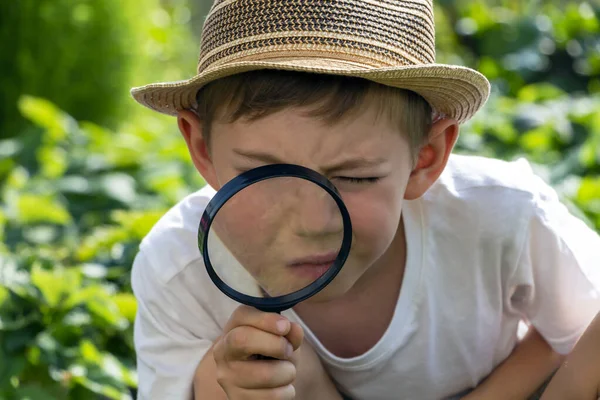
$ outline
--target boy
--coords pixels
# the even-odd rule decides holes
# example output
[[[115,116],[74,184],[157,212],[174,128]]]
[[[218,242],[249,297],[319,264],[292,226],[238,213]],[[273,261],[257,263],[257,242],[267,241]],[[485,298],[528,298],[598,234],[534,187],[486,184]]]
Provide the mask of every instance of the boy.
[[[599,236],[567,212],[553,191],[533,175],[527,164],[451,155],[461,123],[472,117],[486,102],[490,85],[482,75],[468,68],[435,64],[433,8],[428,0],[218,0],[206,19],[197,76],[185,82],[152,85],[132,90],[137,101],[157,111],[176,116],[193,161],[209,186],[183,200],[164,216],[143,241],[132,271],[132,284],[139,303],[135,332],[141,399],[205,399],[341,399],[339,391],[354,399],[438,399],[473,390],[466,399],[526,398],[552,374],[600,308],[600,300],[590,274],[598,267]],[[217,290],[207,276],[195,241],[201,213],[215,191],[239,173],[262,165],[281,162],[302,165],[322,173],[336,185],[351,215],[354,239],[348,262],[328,288],[328,301],[303,303],[281,316],[239,306]],[[523,319],[533,326],[527,337],[518,344],[517,327]],[[255,360],[253,353],[274,357],[281,361]]]

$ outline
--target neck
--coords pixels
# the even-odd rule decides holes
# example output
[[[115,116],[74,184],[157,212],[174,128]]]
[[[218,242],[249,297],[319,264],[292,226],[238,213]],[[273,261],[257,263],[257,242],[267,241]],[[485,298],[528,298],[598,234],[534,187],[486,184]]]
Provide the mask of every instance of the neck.
[[[379,287],[387,282],[396,281],[396,278],[402,278],[405,268],[407,250],[406,245],[406,237],[403,220],[401,217],[396,234],[387,249],[382,255],[361,277],[345,296],[349,296],[351,298],[366,294]]]

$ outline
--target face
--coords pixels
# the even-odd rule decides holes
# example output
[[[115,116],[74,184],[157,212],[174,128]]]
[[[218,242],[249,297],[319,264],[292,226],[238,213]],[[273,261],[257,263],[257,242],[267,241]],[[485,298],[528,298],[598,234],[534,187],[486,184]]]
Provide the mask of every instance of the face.
[[[337,188],[350,213],[353,229],[353,244],[348,260],[334,281],[310,301],[325,301],[345,294],[387,250],[396,234],[400,221],[403,200],[412,169],[411,154],[407,140],[394,126],[371,109],[334,125],[328,125],[298,109],[288,109],[252,122],[241,120],[228,124],[215,122],[211,136],[210,163],[208,174],[212,179],[211,185],[216,189],[241,173],[260,166],[276,163],[296,164],[315,170],[328,178]],[[224,242],[232,243],[237,258],[247,260],[247,269],[263,286],[272,288],[275,295],[281,290],[297,289],[311,282],[316,277],[300,273],[292,273],[284,266],[294,261],[304,262],[311,257],[323,263],[321,273],[327,269],[327,256],[339,249],[342,231],[341,219],[335,203],[310,182],[299,185],[296,179],[270,186],[256,187],[236,199],[217,225]]]

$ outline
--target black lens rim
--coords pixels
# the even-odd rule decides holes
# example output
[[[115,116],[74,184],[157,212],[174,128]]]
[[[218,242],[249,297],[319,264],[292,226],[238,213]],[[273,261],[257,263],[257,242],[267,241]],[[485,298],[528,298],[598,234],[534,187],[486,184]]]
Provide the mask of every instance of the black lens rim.
[[[340,271],[346,261],[349,254],[352,242],[352,226],[349,213],[337,189],[326,177],[311,169],[302,166],[291,164],[272,164],[253,169],[243,173],[226,183],[215,195],[210,201],[204,211],[198,229],[198,245],[208,274],[212,281],[225,295],[238,302],[268,312],[280,312],[286,310],[316,294],[328,285]],[[307,180],[317,185],[329,193],[335,201],[342,215],[343,227],[343,239],[340,251],[331,268],[309,286],[292,293],[277,297],[261,298],[250,296],[237,291],[226,284],[218,275],[213,268],[208,251],[208,233],[215,217],[223,205],[233,196],[250,185],[272,178],[293,177]]]

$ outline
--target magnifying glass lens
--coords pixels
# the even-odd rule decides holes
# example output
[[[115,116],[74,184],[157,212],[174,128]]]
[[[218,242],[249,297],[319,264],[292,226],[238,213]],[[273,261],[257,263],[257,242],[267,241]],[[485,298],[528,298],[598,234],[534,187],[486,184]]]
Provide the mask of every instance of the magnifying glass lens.
[[[339,258],[344,238],[344,219],[339,205],[331,194],[321,186],[309,180],[297,177],[283,176],[262,180],[247,186],[233,195],[222,205],[214,216],[209,229],[206,249],[213,270],[220,280],[235,291],[252,298],[275,298],[292,294],[308,287],[327,274]]]

